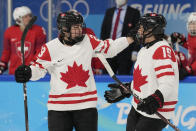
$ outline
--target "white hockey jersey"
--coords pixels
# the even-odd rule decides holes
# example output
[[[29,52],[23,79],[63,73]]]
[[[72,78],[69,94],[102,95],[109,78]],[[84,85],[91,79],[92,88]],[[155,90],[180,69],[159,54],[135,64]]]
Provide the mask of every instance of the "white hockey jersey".
[[[95,37],[91,35],[85,35],[83,41],[79,42],[72,46],[63,45],[57,38],[47,43],[42,47],[40,52],[38,53],[36,62],[31,66],[32,71],[32,75],[31,80],[37,80],[44,77],[47,72],[51,75],[50,86],[51,88],[49,93],[48,106],[48,110],[66,111],[69,110],[78,110],[88,108],[96,107],[97,103],[97,92],[94,78],[93,73],[91,67],[91,60],[97,51],[103,53],[105,57],[112,57],[116,55],[124,49],[129,46],[127,39],[124,37],[117,39],[114,41],[110,39],[105,41],[99,40]]]
[[[172,115],[174,115],[175,106],[178,100],[178,93],[179,79],[178,64],[174,52],[166,41],[160,41],[148,48],[144,47],[139,51],[138,55],[137,60],[134,66],[133,80],[131,86],[133,92],[141,98],[143,99],[151,95],[158,89],[162,93],[164,98],[164,102],[163,107],[158,109],[158,112],[168,119],[171,119]],[[149,115],[144,112],[137,110],[137,105],[139,101],[134,97],[132,101],[132,104],[135,109],[140,113],[145,116],[153,118],[160,118],[154,114],[153,115]]]

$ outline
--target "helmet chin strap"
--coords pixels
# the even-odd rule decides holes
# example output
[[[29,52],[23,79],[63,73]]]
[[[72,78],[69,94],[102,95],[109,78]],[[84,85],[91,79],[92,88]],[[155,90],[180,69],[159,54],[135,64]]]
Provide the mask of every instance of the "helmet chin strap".
[[[144,46],[146,46],[145,41],[145,39],[150,37],[153,36],[153,32],[157,27],[156,25],[156,27],[151,30],[153,31],[150,31],[146,34],[145,35],[143,31],[143,35],[144,34],[142,38],[139,37],[140,39],[141,44]]]

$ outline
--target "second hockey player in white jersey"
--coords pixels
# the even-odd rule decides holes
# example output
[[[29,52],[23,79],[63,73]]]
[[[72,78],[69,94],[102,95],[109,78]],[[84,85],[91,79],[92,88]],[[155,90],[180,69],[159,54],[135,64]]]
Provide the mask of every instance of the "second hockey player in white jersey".
[[[171,119],[174,114],[175,106],[178,100],[179,73],[178,72],[178,64],[173,50],[168,43],[164,38],[164,29],[166,25],[166,21],[163,15],[152,13],[148,13],[141,17],[139,21],[139,30],[137,31],[136,38],[143,46],[139,52],[137,58],[137,60],[134,66],[133,79],[129,87],[130,90],[140,98],[144,100],[144,102],[140,102],[137,98],[133,97],[132,104],[133,106],[128,116],[127,123],[126,131],[160,131],[168,125],[153,113],[158,112],[161,114],[167,119]],[[112,103],[117,102],[122,99],[130,95],[125,93],[117,84],[111,84],[108,86],[112,89],[105,92],[105,97],[108,102]]]
[[[110,39],[103,41],[98,39],[94,36],[87,34],[83,31],[84,23],[83,18],[79,12],[73,11],[67,11],[69,12],[60,13],[57,18],[57,24],[59,32],[59,37],[49,42],[42,46],[41,51],[37,54],[35,63],[29,67],[30,66],[19,66],[15,73],[15,78],[17,82],[27,82],[29,79],[34,81],[44,77],[48,71],[51,76],[50,85],[51,87],[49,95],[48,106],[48,121],[49,131],[72,131],[74,127],[78,131],[97,131],[97,120],[98,118],[96,106],[97,102],[97,92],[94,78],[93,73],[91,67],[91,60],[95,53],[95,52],[99,52],[103,53],[105,57],[112,57],[116,55],[128,46],[134,40],[130,37],[123,37],[118,39],[114,41]]]

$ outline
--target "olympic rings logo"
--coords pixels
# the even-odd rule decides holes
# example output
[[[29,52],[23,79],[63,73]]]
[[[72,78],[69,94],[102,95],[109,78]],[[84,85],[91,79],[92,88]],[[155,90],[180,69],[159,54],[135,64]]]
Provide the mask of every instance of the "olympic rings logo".
[[[84,6],[86,10],[87,11],[83,14],[82,14],[84,18],[84,19],[88,17],[89,13],[89,7],[88,3],[84,0],[77,0],[73,5],[72,7],[72,4],[67,0],[61,0],[60,2],[55,5],[53,2],[52,7],[52,17],[56,17],[61,11],[59,7],[62,7],[60,6],[64,5],[68,6],[69,10],[73,9],[77,10],[77,6],[80,4],[84,5]],[[48,1],[45,1],[41,4],[40,9],[40,15],[43,20],[47,22],[48,20],[49,19],[45,16],[44,12],[46,8],[47,6],[48,8]]]

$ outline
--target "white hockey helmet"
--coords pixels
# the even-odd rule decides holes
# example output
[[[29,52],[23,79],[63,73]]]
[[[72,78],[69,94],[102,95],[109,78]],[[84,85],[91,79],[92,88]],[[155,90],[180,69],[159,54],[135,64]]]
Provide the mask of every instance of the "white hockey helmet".
[[[192,14],[191,12],[188,18],[187,27],[188,33],[192,36],[196,36],[196,12],[192,12]]]
[[[16,22],[18,25],[22,25],[23,24],[22,17],[28,14],[32,14],[31,10],[29,10],[31,9],[26,6],[22,6],[20,7],[16,7],[13,12],[13,17]]]

